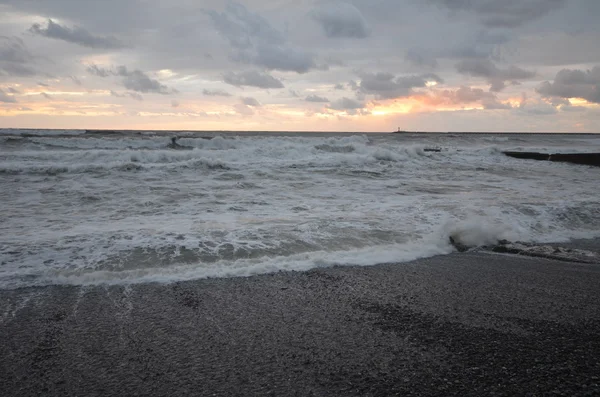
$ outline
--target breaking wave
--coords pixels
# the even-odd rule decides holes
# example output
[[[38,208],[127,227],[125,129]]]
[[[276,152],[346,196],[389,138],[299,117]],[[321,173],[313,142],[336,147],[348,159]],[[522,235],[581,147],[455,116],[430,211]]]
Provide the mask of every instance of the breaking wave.
[[[501,152],[515,143],[524,147],[557,145],[550,139],[466,139],[462,137],[332,136],[222,136],[200,137],[181,133],[175,148],[169,150],[170,137],[158,134],[86,132],[39,134],[0,134],[0,250],[0,288],[56,284],[85,284],[157,281],[163,282],[205,277],[242,276],[285,270],[298,270],[337,265],[367,266],[387,262],[402,262],[456,251],[451,241],[470,247],[495,244],[500,240],[528,243],[541,243],[600,236],[600,202],[597,198],[598,170],[548,162],[525,163],[505,156]],[[569,148],[580,151],[593,144],[577,138]]]

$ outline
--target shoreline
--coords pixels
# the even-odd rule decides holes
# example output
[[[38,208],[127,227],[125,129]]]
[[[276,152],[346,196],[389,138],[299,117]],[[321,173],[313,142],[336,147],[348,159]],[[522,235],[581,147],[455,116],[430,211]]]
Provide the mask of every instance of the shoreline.
[[[238,278],[192,280],[168,284],[140,284],[109,286],[52,286],[0,291],[1,334],[0,339],[0,392],[3,396],[48,394],[127,395],[385,396],[390,395],[511,395],[538,394],[591,395],[600,392],[600,264],[582,264],[542,258],[474,251],[433,257],[400,264],[385,264],[368,267],[333,267],[300,272],[283,272]],[[573,246],[598,249],[600,240],[573,242]]]

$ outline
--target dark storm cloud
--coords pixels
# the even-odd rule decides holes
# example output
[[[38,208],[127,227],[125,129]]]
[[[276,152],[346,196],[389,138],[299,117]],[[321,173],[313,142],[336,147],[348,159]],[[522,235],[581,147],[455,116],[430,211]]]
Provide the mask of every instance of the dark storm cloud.
[[[558,72],[553,83],[546,81],[538,87],[537,92],[546,97],[573,98],[582,98],[589,102],[596,103],[600,103],[600,67],[597,66],[590,70],[578,70],[564,69]]]
[[[229,97],[232,95],[231,94],[225,91],[220,89],[212,90],[204,89],[203,91],[203,95],[208,96],[214,96]]]
[[[512,28],[519,27],[562,7],[566,4],[566,0],[428,0],[432,3],[440,5],[452,10],[474,12],[485,26],[497,28]]]
[[[317,66],[312,55],[302,50],[293,48],[287,43],[284,35],[276,29],[263,17],[249,11],[242,4],[232,2],[228,3],[224,12],[218,12],[214,10],[205,11],[210,18],[215,28],[220,35],[226,38],[234,51],[232,57],[235,61],[252,64],[271,70],[292,71],[299,73],[305,73]]]
[[[89,65],[85,68],[89,73],[100,77],[119,76],[123,78],[122,81],[123,86],[129,90],[144,93],[155,93],[165,95],[177,93],[177,90],[171,88],[150,77],[145,73],[139,70],[128,70],[126,66],[119,66],[115,69],[108,69],[94,65]]]
[[[434,74],[430,74],[396,77],[391,73],[360,73],[361,81],[359,87],[360,92],[366,94],[375,95],[377,99],[390,99],[409,96],[414,93],[413,88],[425,87],[428,81],[434,81],[439,83],[443,82],[441,78]]]
[[[23,40],[17,37],[10,37],[0,36],[0,75],[24,77],[33,76],[37,74],[37,73],[29,64],[33,62],[34,58],[27,49]]]
[[[310,15],[320,24],[326,35],[331,38],[365,38],[369,36],[370,30],[365,19],[359,10],[353,5],[345,3],[330,3],[321,5],[312,11]]]
[[[485,78],[491,86],[490,91],[498,92],[505,88],[506,81],[511,81],[526,80],[535,77],[535,73],[530,71],[525,70],[516,66],[511,66],[506,69],[499,69],[494,63],[487,59],[469,59],[461,62],[456,65],[457,71],[462,74]]]
[[[322,97],[315,95],[310,95],[305,98],[305,101],[310,102],[321,103],[325,103],[329,102],[329,100],[328,98]]]
[[[0,91],[0,102],[5,103],[15,103],[17,102],[15,98],[12,96],[7,95],[1,88]]]
[[[260,73],[256,71],[247,71],[239,73],[230,72],[223,75],[223,79],[225,83],[236,86],[248,86],[267,89],[278,88],[285,88],[281,81],[266,73]]]
[[[87,47],[97,49],[118,49],[126,47],[121,41],[112,36],[97,36],[92,34],[83,28],[78,26],[71,28],[59,24],[50,19],[49,18],[45,27],[38,23],[31,25],[30,32],[49,38],[61,40]]]
[[[256,107],[260,107],[261,105],[255,98],[249,97],[243,97],[241,98],[240,98],[242,103],[247,106]]]

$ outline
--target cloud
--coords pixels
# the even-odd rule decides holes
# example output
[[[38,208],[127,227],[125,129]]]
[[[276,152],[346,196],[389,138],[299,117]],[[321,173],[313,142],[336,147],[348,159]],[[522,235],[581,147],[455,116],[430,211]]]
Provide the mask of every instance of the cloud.
[[[9,93],[14,94],[19,94],[22,93],[18,90],[12,87],[8,87],[7,89]]]
[[[332,103],[329,108],[336,110],[353,110],[362,109],[365,107],[365,103],[346,97],[344,97]]]
[[[81,86],[82,84],[82,82],[75,76],[70,76],[69,78],[77,85]]]
[[[41,92],[40,95],[49,100],[53,100],[53,97],[45,92]]]
[[[511,66],[506,69],[499,69],[492,61],[485,59],[471,59],[462,61],[456,65],[457,71],[462,74],[485,78],[491,86],[490,91],[498,92],[504,89],[506,81],[511,81],[526,80],[535,77],[535,73],[530,71],[525,70],[516,66]]]
[[[5,93],[1,88],[0,91],[0,102],[5,103],[15,103],[18,101],[12,96],[10,96]]]
[[[244,104],[235,104],[234,107],[235,111],[240,114],[246,116],[250,116],[254,114],[254,110],[250,107]]]
[[[581,98],[592,103],[600,103],[600,66],[595,66],[592,70],[564,69],[558,72],[553,83],[546,81],[541,84],[537,89],[538,93],[546,97],[573,98]]]
[[[311,69],[316,67],[315,63],[312,57],[302,50],[297,50],[284,46],[278,46],[259,44],[256,48],[256,54],[242,54],[239,59],[245,60],[256,65],[264,67],[269,70],[292,71],[302,74],[307,72]]]
[[[534,104],[528,104],[519,108],[520,111],[527,114],[535,115],[539,116],[552,115],[556,114],[558,112],[556,108],[550,104],[541,102]]]
[[[345,88],[343,84],[339,83],[337,84],[335,84],[334,89],[337,90],[345,90]]]
[[[134,92],[128,92],[126,95],[138,101],[143,101],[144,99],[142,95],[138,93]]]
[[[137,93],[133,92],[128,92],[121,94],[111,90],[110,92],[111,96],[122,98],[129,97],[139,101],[143,101],[143,96]]]
[[[124,77],[122,82],[125,88],[134,91],[144,93],[156,93],[166,95],[173,93],[174,91],[156,80],[151,78],[147,75],[139,70],[128,71],[125,68],[123,74],[119,74]]]
[[[499,102],[497,99],[483,99],[481,102],[484,108],[484,109],[491,110],[503,110],[512,109],[512,107],[510,104],[506,103]]]
[[[180,105],[179,101],[175,100],[172,100],[171,103],[171,107],[176,108],[180,106]]]
[[[13,36],[13,37],[0,36],[0,75],[4,75],[22,77],[36,76],[37,72],[28,65],[33,62],[34,58],[29,52],[22,39]]]
[[[583,106],[574,106],[569,103],[570,104],[565,104],[561,106],[560,105],[560,110],[564,112],[583,112],[587,110],[587,108]]]
[[[240,98],[242,103],[247,106],[256,107],[260,107],[261,105],[255,98],[249,97],[243,97],[241,98]]]
[[[432,69],[437,67],[438,63],[435,57],[430,53],[422,49],[414,48],[408,49],[405,54],[405,59],[412,64],[419,67],[423,67]]]
[[[100,77],[107,77],[113,74],[110,70],[100,67],[94,64],[86,66],[86,71],[91,74]]]
[[[330,3],[319,6],[311,12],[311,16],[320,24],[327,37],[334,38],[365,38],[369,36],[370,30],[365,19],[359,10],[353,5],[345,3]]]
[[[212,90],[204,89],[203,91],[203,95],[208,96],[214,96],[229,97],[232,95],[231,94],[225,91],[220,89]]]
[[[232,58],[239,62],[253,64],[270,70],[293,71],[300,73],[305,73],[316,67],[313,56],[305,51],[292,48],[287,42],[284,35],[276,29],[263,17],[247,10],[245,6],[234,2],[229,2],[222,13],[212,10],[205,11],[218,33],[228,41],[233,50]]]
[[[324,97],[322,97],[315,95],[310,95],[305,98],[305,101],[310,102],[320,103],[324,103],[329,102],[329,99]]]
[[[494,28],[514,28],[522,26],[551,12],[560,8],[566,4],[566,0],[428,0],[432,3],[457,11],[466,11],[475,13],[478,17],[483,25]]]
[[[178,91],[163,84],[157,80],[150,77],[145,73],[139,70],[128,70],[126,66],[119,66],[115,69],[108,69],[91,64],[87,66],[86,70],[91,74],[100,77],[119,76],[123,78],[122,81],[123,86],[129,90],[144,93],[155,93],[165,95],[167,95],[179,92]]]
[[[238,86],[249,86],[266,89],[285,88],[281,81],[266,73],[260,73],[256,71],[247,71],[239,73],[229,72],[223,75],[224,82],[231,85]]]
[[[118,49],[126,47],[121,41],[112,36],[95,36],[83,28],[77,26],[70,28],[61,25],[55,22],[52,19],[48,19],[46,28],[38,23],[33,24],[29,30],[30,32],[49,38],[61,40],[87,47],[97,49]]]
[[[413,88],[425,87],[428,81],[434,81],[441,84],[443,81],[440,77],[434,74],[430,74],[396,77],[392,74],[379,72],[379,73],[360,73],[361,81],[359,87],[360,92],[366,94],[375,95],[377,99],[388,99],[411,96],[414,93]]]
[[[485,109],[511,109],[511,105],[500,102],[495,94],[491,92],[485,91],[479,88],[473,88],[465,86],[462,86],[456,90],[451,90],[435,91],[430,95],[422,98],[431,105],[463,105],[479,103]]]
[[[38,82],[37,85],[40,86],[45,87],[49,87],[49,85],[45,83],[41,82]]]

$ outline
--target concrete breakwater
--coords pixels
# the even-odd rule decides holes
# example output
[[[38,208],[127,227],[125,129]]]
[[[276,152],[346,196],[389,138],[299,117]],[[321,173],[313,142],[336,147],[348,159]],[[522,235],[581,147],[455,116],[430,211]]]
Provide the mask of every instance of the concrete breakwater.
[[[600,153],[557,153],[551,154],[547,153],[531,152],[506,151],[502,152],[507,156],[522,159],[526,159],[546,161],[564,162],[576,164],[596,166],[600,166]]]

